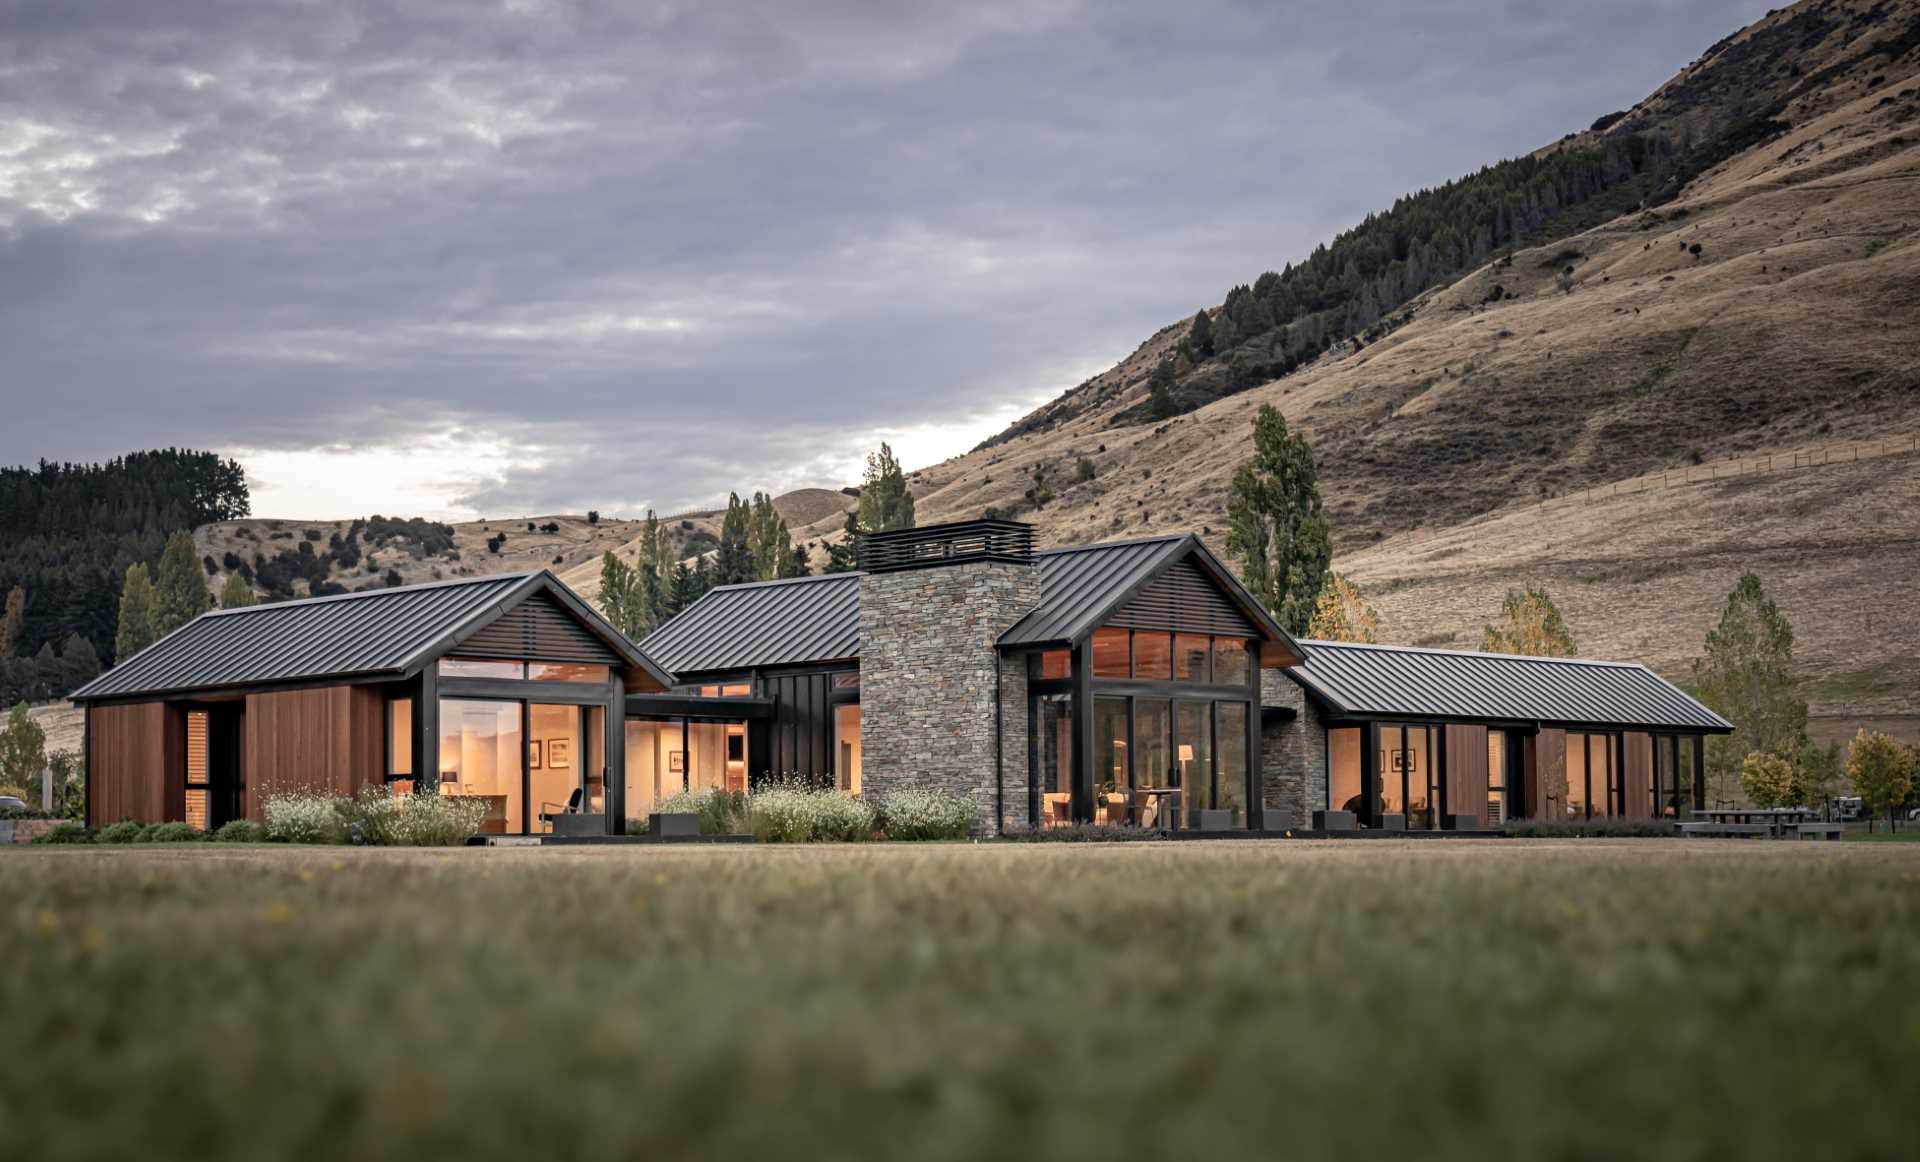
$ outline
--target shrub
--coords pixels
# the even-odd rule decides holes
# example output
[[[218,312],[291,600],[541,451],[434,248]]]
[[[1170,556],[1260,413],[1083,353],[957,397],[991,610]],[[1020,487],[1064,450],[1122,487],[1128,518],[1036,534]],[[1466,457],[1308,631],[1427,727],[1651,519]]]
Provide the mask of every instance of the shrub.
[[[176,821],[156,824],[146,829],[141,838],[141,842],[158,843],[198,842],[206,838],[202,832],[186,822]]]
[[[858,842],[872,837],[876,815],[872,807],[836,789],[811,787],[800,783],[780,783],[756,792],[748,802],[751,832],[760,842],[779,843],[832,842]]]
[[[225,843],[258,843],[265,840],[265,832],[261,825],[251,820],[236,819],[223,824],[213,835],[213,841]]]
[[[710,788],[696,791],[680,791],[662,801],[657,810],[664,813],[691,813],[699,815],[701,835],[745,834],[751,830],[747,797],[742,793]]]
[[[1503,831],[1509,838],[1672,838],[1678,833],[1672,823],[1650,819],[1520,819],[1507,821]]]
[[[895,793],[887,798],[880,812],[882,830],[887,839],[901,841],[955,839],[965,838],[969,834],[972,816],[971,805],[964,799],[938,791],[909,789]]]
[[[309,793],[294,793],[268,797],[264,805],[264,834],[268,841],[319,844],[338,844],[347,842],[349,821],[339,808],[343,801],[332,796]]]
[[[394,796],[386,787],[368,787],[350,804],[343,803],[343,814],[351,819],[352,834],[361,842],[383,846],[459,846],[478,833],[486,814],[485,804],[476,798],[429,794]]]
[[[142,824],[128,820],[115,823],[101,829],[96,838],[98,843],[109,844],[123,844],[139,842],[146,829]]]
[[[34,842],[44,844],[89,844],[94,842],[94,835],[84,824],[73,822],[62,822]]]

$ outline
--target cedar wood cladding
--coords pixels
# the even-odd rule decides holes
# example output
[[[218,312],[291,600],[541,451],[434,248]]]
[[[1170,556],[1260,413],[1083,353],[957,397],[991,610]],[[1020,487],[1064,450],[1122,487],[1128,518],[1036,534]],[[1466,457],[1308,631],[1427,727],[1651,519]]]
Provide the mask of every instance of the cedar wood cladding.
[[[156,702],[90,708],[86,720],[88,767],[88,823],[98,827],[127,818],[145,822],[184,817],[185,752],[184,713],[179,708]]]
[[[381,783],[384,777],[384,694],[375,686],[334,686],[250,696],[246,700],[244,747],[247,762],[245,815],[258,821],[266,797],[290,791],[322,791],[351,797],[364,787]]]

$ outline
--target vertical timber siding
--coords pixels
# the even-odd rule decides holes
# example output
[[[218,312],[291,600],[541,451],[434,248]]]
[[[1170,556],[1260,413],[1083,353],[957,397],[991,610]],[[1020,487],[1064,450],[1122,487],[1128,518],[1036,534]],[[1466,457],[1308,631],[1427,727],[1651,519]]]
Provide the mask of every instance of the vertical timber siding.
[[[244,732],[245,765],[247,774],[245,815],[260,820],[265,798],[278,792],[307,791],[352,795],[363,787],[381,782],[384,776],[384,701],[378,690],[365,686],[337,686],[248,696]]]
[[[1463,816],[1470,815],[1478,820],[1477,827],[1485,827],[1490,783],[1488,761],[1488,728],[1478,725],[1449,725],[1445,729],[1446,814]]]
[[[128,819],[146,823],[184,819],[184,715],[180,709],[161,702],[89,707],[86,717],[88,778],[87,789],[89,823],[97,827]]]
[[[1650,818],[1653,814],[1653,751],[1652,736],[1643,732],[1628,732],[1623,735],[1621,784],[1624,796],[1624,816],[1631,818]]]

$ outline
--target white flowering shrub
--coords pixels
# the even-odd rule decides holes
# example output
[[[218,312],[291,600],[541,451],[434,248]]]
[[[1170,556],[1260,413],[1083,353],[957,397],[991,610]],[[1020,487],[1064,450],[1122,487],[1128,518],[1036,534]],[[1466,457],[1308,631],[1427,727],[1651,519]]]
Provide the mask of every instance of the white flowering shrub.
[[[969,836],[972,820],[972,807],[966,799],[934,790],[908,789],[895,792],[887,797],[880,812],[882,831],[888,840],[927,840],[960,839]]]
[[[747,804],[751,833],[762,842],[802,843],[809,842],[859,842],[871,838],[877,817],[871,806],[837,789],[812,787],[795,781],[769,785],[753,793]]]
[[[269,841],[310,844],[336,844],[346,842],[348,837],[348,821],[338,808],[342,800],[335,796],[308,792],[269,795],[264,804],[265,836]]]
[[[474,797],[451,797],[434,794],[394,796],[386,787],[364,788],[351,807],[361,842],[386,846],[457,846],[478,832],[487,814],[484,802]]]
[[[750,828],[746,795],[738,792],[710,788],[694,791],[683,790],[665,798],[655,810],[662,813],[692,813],[700,816],[702,835],[745,834]]]

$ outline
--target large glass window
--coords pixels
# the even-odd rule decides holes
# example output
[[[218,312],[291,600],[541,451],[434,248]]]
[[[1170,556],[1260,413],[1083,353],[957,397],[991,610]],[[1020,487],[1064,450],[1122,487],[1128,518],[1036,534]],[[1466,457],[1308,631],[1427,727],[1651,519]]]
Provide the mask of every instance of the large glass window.
[[[1379,727],[1380,747],[1377,757],[1381,815],[1402,815],[1409,830],[1428,830],[1438,826],[1438,784],[1433,761],[1433,741],[1427,726],[1394,726]]]
[[[1092,636],[1093,672],[1096,678],[1128,678],[1131,674],[1128,630],[1103,628],[1096,630]]]
[[[548,662],[531,662],[527,668],[527,678],[531,680],[604,684],[610,680],[610,668],[604,665]]]
[[[1249,779],[1248,756],[1248,707],[1247,703],[1219,702],[1214,704],[1216,713],[1217,765],[1212,805],[1217,809],[1233,810],[1235,826],[1244,826],[1249,822],[1248,807]]]
[[[1051,828],[1071,826],[1072,820],[1071,808],[1072,744],[1072,701],[1068,696],[1044,695],[1034,700],[1033,726],[1036,751],[1036,768],[1034,774],[1038,787],[1039,826]]]
[[[834,724],[836,744],[836,781],[839,789],[854,794],[861,792],[861,709],[858,703],[838,705],[834,707]]]
[[[645,721],[629,719],[624,722],[625,744],[625,812],[629,820],[644,821],[663,801],[685,788],[685,774],[682,724],[678,721]]]
[[[1653,740],[1655,787],[1655,815],[1662,818],[1677,819],[1685,816],[1691,802],[1690,780],[1683,775],[1682,740],[1679,736],[1655,736]]]
[[[1220,637],[1213,639],[1213,683],[1221,685],[1246,685],[1249,673],[1249,656],[1245,639]]]
[[[522,834],[527,831],[523,800],[524,748],[521,726],[522,703],[515,701],[487,701],[443,698],[440,702],[440,793],[481,800],[486,809],[481,831],[488,834]]]
[[[525,664],[519,661],[454,658],[443,658],[438,662],[437,671],[440,677],[522,680],[525,674]]]
[[[1043,651],[1029,656],[1029,677],[1038,680],[1053,680],[1070,678],[1072,674],[1072,654],[1069,649]]]
[[[1508,770],[1510,743],[1508,732],[1500,730],[1489,730],[1487,735],[1488,783],[1488,805],[1486,825],[1497,829],[1510,817],[1509,806]]]
[[[1587,815],[1587,759],[1586,735],[1569,732],[1565,737],[1565,754],[1566,812],[1569,817],[1584,819]]]
[[[1199,811],[1214,808],[1214,783],[1212,702],[1179,701],[1174,704],[1175,734],[1173,755],[1174,785],[1180,789],[1180,798],[1188,826],[1198,826]]]
[[[186,713],[185,821],[194,828],[204,831],[209,828],[211,779],[209,748],[209,714],[205,711],[193,710]]]
[[[1205,635],[1176,634],[1174,640],[1175,679],[1184,682],[1207,683],[1211,681],[1210,640]]]
[[[578,706],[534,704],[527,709],[531,733],[528,752],[528,788],[532,803],[531,830],[538,833],[551,832],[551,816],[582,810],[584,794],[581,773],[584,756],[580,728],[581,711]]]
[[[1133,636],[1134,676],[1139,679],[1166,681],[1172,677],[1172,642],[1170,634],[1155,632],[1136,631]]]
[[[411,780],[414,774],[413,755],[413,700],[409,698],[394,698],[387,701],[387,740],[386,745],[387,765],[386,774],[389,779]]]
[[[1365,802],[1362,786],[1363,729],[1354,727],[1328,729],[1329,809],[1351,812],[1361,824],[1371,823],[1371,814]]]
[[[1131,766],[1129,760],[1128,699],[1116,697],[1096,697],[1094,711],[1095,761],[1093,775],[1095,783],[1095,823],[1118,824],[1131,821]]]
[[[1618,767],[1613,750],[1611,735],[1570,733],[1566,737],[1567,812],[1571,818],[1607,817],[1615,814],[1619,796]]]

